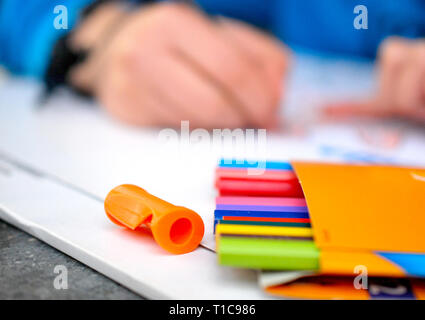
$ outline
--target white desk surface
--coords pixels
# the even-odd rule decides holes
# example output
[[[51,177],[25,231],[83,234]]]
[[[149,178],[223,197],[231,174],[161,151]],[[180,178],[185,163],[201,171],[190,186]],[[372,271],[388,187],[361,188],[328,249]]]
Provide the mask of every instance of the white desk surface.
[[[52,97],[46,105],[38,106],[39,84],[8,77],[0,82],[0,183],[0,217],[21,228],[144,296],[155,298],[198,299],[254,299],[269,298],[258,288],[256,271],[234,269],[218,266],[213,252],[214,242],[212,231],[215,191],[213,187],[214,167],[221,156],[255,157],[259,146],[247,145],[245,149],[213,148],[206,141],[188,146],[183,143],[166,142],[158,138],[158,129],[130,128],[114,121],[97,106],[64,92]],[[298,57],[290,77],[281,114],[287,125],[283,130],[268,134],[266,150],[267,159],[321,159],[340,160],[350,154],[366,154],[376,158],[404,164],[425,165],[425,130],[419,127],[410,127],[404,123],[369,122],[365,124],[329,123],[316,123],[318,106],[331,99],[356,98],[371,94],[373,81],[372,65],[365,63],[347,63],[343,61],[318,60],[308,57]],[[163,252],[147,235],[119,229],[107,220],[103,210],[102,200],[111,188],[122,183],[133,183],[168,201],[194,209],[202,216],[206,227],[203,246],[190,254],[175,256]],[[367,134],[372,141],[378,141],[383,132],[395,132],[402,138],[398,144],[390,148],[365,142],[360,131]],[[22,169],[22,165],[41,174],[41,176]],[[294,134],[302,126],[303,134]]]

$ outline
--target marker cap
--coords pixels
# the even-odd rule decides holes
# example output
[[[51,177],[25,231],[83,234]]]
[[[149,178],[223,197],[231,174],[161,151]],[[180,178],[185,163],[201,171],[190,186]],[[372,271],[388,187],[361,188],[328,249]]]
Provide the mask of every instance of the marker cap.
[[[181,254],[190,252],[197,248],[203,237],[204,233],[204,226],[202,218],[195,212],[184,207],[174,205],[154,196],[138,186],[132,185],[120,185],[111,190],[106,197],[104,204],[106,214],[111,221],[120,226],[129,228],[133,230],[144,226],[150,229],[156,242],[163,248],[168,251],[175,254]]]

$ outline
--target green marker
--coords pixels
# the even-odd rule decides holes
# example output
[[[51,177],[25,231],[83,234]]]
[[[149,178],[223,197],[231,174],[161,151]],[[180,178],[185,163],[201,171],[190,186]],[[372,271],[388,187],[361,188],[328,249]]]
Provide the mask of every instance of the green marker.
[[[248,237],[223,236],[223,235],[218,238],[218,258],[220,264],[230,266],[256,269],[285,270],[309,270],[314,271],[319,270],[319,250],[313,241],[297,240],[275,239]]]

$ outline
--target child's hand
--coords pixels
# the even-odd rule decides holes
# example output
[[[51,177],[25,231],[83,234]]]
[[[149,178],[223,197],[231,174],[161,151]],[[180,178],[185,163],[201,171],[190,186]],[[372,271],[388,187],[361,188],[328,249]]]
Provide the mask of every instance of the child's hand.
[[[408,118],[414,120],[425,121],[425,40],[410,40],[399,38],[389,38],[381,45],[379,53],[378,70],[378,91],[376,96],[369,101],[349,103],[336,103],[329,106],[325,109],[326,113],[332,116],[341,116],[345,117],[358,115],[363,116],[399,116]]]
[[[105,108],[114,116],[128,123],[139,125],[152,125],[179,126],[181,120],[191,120],[191,126],[209,128],[255,126],[265,127],[273,125],[281,91],[282,81],[287,65],[287,51],[280,43],[244,24],[226,19],[211,20],[196,10],[181,4],[166,3],[150,6],[130,14],[111,36],[108,43],[98,46],[85,64],[75,69],[71,76],[73,82],[91,90]]]

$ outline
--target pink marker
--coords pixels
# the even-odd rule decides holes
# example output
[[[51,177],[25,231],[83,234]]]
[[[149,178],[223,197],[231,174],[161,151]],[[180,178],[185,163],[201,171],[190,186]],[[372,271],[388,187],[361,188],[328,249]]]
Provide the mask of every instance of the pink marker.
[[[254,197],[232,196],[220,196],[216,198],[216,204],[229,205],[247,205],[270,206],[307,206],[306,202],[304,198],[298,198],[276,197]]]

